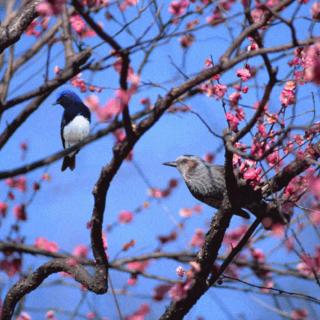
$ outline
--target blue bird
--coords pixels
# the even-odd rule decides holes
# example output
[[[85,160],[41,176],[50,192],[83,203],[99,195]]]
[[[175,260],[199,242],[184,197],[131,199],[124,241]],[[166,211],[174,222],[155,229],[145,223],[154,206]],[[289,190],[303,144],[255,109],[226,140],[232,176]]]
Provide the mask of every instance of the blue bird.
[[[64,112],[62,117],[61,126],[61,135],[62,143],[64,148],[68,148],[80,142],[89,135],[91,118],[90,111],[86,105],[82,101],[80,97],[75,93],[69,90],[66,90],[61,92],[55,104],[60,104],[64,108]],[[75,166],[75,158],[79,150],[77,150],[64,157],[61,172],[67,169],[74,170]]]

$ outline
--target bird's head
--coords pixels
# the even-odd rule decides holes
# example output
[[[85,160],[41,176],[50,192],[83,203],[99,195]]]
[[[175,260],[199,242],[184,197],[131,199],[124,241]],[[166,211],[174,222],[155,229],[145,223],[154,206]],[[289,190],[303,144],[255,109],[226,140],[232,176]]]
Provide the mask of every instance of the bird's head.
[[[55,103],[53,104],[58,104],[62,105],[65,108],[74,104],[75,103],[82,103],[82,101],[80,97],[75,93],[72,91],[68,90],[64,90],[59,94]]]
[[[163,165],[174,167],[176,167],[179,172],[181,173],[185,180],[187,180],[191,178],[193,174],[196,174],[197,172],[205,167],[205,165],[204,161],[200,158],[196,156],[192,155],[183,155],[178,157],[175,161],[162,163],[164,164]]]

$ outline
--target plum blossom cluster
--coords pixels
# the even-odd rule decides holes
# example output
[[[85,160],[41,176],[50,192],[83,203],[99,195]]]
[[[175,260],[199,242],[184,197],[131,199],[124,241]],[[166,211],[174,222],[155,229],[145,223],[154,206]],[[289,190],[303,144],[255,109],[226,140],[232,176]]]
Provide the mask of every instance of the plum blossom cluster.
[[[80,38],[91,37],[95,36],[96,34],[85,22],[81,17],[79,14],[72,14],[70,18],[70,23],[72,28],[75,32]]]
[[[320,43],[318,42],[313,45],[295,49],[294,53],[294,57],[289,63],[290,66],[294,67],[294,76],[296,82],[302,84],[306,82],[313,82],[316,84],[320,84]]]
[[[177,272],[180,277],[184,275],[186,279],[182,282],[180,282],[172,286],[168,292],[168,293],[170,297],[173,301],[178,301],[186,297],[187,293],[187,292],[192,285],[194,280],[193,280],[196,273],[200,271],[200,264],[194,261],[191,261],[190,264],[191,268],[187,271],[184,271],[182,267],[178,267],[178,268]]]
[[[102,88],[91,84],[87,84],[82,77],[82,75],[83,74],[79,73],[70,80],[72,86],[76,87],[74,88],[80,88],[78,89],[82,92],[87,92],[88,90],[92,92],[96,92],[100,93],[102,90]],[[62,70],[58,67],[55,67],[55,72],[58,76],[61,71]]]

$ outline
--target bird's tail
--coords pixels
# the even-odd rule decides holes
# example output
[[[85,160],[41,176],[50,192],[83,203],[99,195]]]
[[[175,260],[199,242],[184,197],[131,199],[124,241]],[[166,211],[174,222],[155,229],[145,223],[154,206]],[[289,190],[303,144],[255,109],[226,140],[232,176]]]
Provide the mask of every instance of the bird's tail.
[[[259,202],[261,203],[252,203],[254,204],[248,206],[247,208],[258,218],[260,218],[263,225],[265,229],[270,229],[275,225],[280,224],[284,225],[290,222],[290,215],[282,211],[281,212],[281,208],[274,204],[269,204],[264,201]]]
[[[75,155],[71,156],[68,156],[64,157],[63,163],[62,164],[61,171],[65,171],[68,168],[70,168],[70,170],[74,170],[76,161],[75,156]]]

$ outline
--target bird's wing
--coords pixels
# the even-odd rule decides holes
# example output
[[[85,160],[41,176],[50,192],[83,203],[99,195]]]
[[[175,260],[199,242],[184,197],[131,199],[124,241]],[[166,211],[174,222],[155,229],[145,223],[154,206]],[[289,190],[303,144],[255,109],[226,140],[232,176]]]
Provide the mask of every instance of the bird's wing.
[[[87,118],[90,123],[91,121],[91,114],[89,109],[86,105],[82,103],[80,109],[80,114],[82,115],[86,118]]]
[[[65,140],[63,134],[63,130],[65,126],[67,123],[66,118],[64,113],[62,119],[61,123],[60,132],[60,133],[63,146],[65,149]]]

